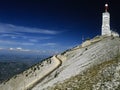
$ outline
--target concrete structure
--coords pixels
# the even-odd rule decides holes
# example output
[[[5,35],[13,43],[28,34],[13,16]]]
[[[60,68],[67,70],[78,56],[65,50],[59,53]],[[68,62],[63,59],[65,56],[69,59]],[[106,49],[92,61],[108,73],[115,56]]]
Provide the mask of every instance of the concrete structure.
[[[119,37],[119,34],[116,32],[111,30],[111,35],[114,36]]]
[[[102,15],[102,30],[101,34],[105,36],[118,36],[119,38],[119,34],[118,33],[111,30],[110,29],[110,13],[108,11],[108,4],[105,4],[105,11]]]
[[[110,15],[108,11],[107,12],[108,6],[108,4],[105,4],[105,11],[102,15],[102,35],[104,35],[111,36],[110,23]]]

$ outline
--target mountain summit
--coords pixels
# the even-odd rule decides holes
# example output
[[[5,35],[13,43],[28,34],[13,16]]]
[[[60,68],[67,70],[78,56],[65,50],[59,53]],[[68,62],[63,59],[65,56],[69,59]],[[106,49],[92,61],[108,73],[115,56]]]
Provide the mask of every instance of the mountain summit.
[[[23,72],[0,84],[0,90],[119,90],[120,88],[120,38],[111,36],[107,37],[103,36],[98,36],[90,40],[87,40],[80,45],[66,51],[60,54],[50,57],[35,65]]]

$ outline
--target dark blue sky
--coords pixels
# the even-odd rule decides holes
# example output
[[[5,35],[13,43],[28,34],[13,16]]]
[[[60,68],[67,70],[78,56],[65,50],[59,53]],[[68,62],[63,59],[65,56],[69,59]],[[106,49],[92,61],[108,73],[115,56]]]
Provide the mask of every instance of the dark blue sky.
[[[32,50],[39,50],[43,52],[50,51],[48,52],[53,52],[62,51],[66,49],[80,44],[82,36],[84,36],[84,38],[91,38],[97,35],[100,35],[101,29],[102,16],[101,16],[104,11],[104,5],[107,1],[109,5],[109,11],[111,15],[111,29],[116,30],[114,31],[120,32],[119,27],[120,29],[120,12],[119,14],[120,9],[119,4],[119,0],[3,0],[5,1],[0,1],[0,47],[3,48],[20,48]]]

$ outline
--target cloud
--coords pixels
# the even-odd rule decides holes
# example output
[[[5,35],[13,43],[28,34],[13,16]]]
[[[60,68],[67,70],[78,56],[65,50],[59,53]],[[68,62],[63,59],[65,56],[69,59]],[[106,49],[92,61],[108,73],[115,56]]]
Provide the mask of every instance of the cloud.
[[[0,48],[0,50],[3,50],[5,48]]]
[[[56,46],[58,44],[56,43],[44,43],[46,44],[42,44],[42,46]]]
[[[38,42],[38,40],[34,39],[29,39],[30,42]]]
[[[38,37],[26,36],[28,37],[25,36],[22,38],[27,39],[31,42],[39,42],[37,41],[43,40],[52,39],[52,37],[47,37],[49,36],[43,37]]]
[[[55,50],[57,49],[54,49],[55,51],[51,51],[53,50],[53,48],[57,48],[60,46],[56,43],[52,42],[50,42],[54,39],[55,35],[62,33],[63,33],[63,31],[51,30],[36,28],[26,27],[22,26],[18,26],[10,24],[4,24],[0,23],[0,47],[3,48],[1,47],[6,48],[11,48],[11,50],[17,47],[21,47],[26,49],[27,51],[27,49],[34,50],[41,50],[41,51],[43,50],[47,52],[49,51],[53,52],[57,51]]]
[[[60,32],[55,30],[39,29],[39,28],[26,27],[22,26],[17,26],[10,24],[4,24],[0,23],[0,33],[31,33],[44,34],[53,35],[61,33]]]
[[[6,40],[0,40],[0,43],[6,45],[18,45],[27,46],[31,46],[35,44],[33,43],[21,42],[14,41]]]
[[[23,34],[19,33],[0,33],[0,37],[4,37],[3,38],[7,37],[13,39],[20,37],[22,38],[22,36],[25,36]]]
[[[15,51],[23,51],[25,52],[32,51],[28,49],[24,49],[20,47],[14,48],[11,47],[6,50]],[[1,49],[4,50],[6,49]]]
[[[7,34],[9,33],[2,33],[4,34],[0,34],[0,40],[5,40],[3,41],[7,40],[7,42],[10,41],[9,43],[11,43],[11,40],[13,43],[13,41],[17,42],[15,41],[20,42],[34,43],[38,43],[42,40],[46,40],[51,39],[54,37],[52,36],[34,36],[36,35],[32,36],[33,35],[29,36],[31,35],[26,35],[18,33],[13,33]],[[28,44],[24,44],[22,45],[26,45]],[[30,45],[32,45],[31,43]]]
[[[20,47],[16,47],[18,48],[12,48],[12,50],[21,51],[30,51],[32,50],[26,49],[24,49]]]
[[[21,43],[21,45],[31,46],[35,44],[33,43]]]

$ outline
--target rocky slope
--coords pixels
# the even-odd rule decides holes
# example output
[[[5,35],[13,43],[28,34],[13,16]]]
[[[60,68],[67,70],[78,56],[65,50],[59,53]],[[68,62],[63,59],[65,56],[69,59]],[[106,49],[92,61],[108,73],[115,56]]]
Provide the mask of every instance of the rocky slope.
[[[0,90],[10,90],[25,90],[29,89],[36,90],[119,90],[120,88],[120,38],[116,37],[105,37],[102,36],[98,37],[93,38],[95,39],[88,40],[81,45],[74,48],[66,51],[58,55],[56,55],[45,60],[44,61],[33,66],[29,69],[20,74],[15,76],[9,80],[5,82],[0,85]]]

